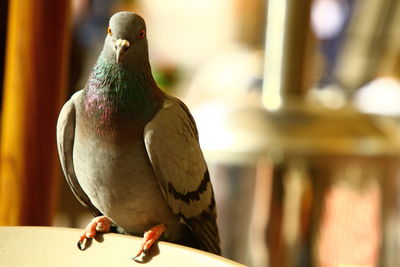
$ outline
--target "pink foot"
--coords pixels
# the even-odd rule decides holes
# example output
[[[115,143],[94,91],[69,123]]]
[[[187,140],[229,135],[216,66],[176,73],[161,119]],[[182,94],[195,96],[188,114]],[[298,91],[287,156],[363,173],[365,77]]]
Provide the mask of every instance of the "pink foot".
[[[110,231],[111,221],[105,216],[99,216],[92,219],[87,226],[84,232],[80,237],[78,242],[77,245],[80,250],[83,250],[82,246],[83,242],[87,239],[94,238],[97,232],[108,232]]]
[[[135,259],[141,255],[143,253],[146,255],[151,247],[155,241],[157,241],[160,237],[166,230],[167,229],[165,225],[161,224],[160,224],[153,227],[149,230],[144,233],[143,240],[141,247],[139,251],[133,259]]]

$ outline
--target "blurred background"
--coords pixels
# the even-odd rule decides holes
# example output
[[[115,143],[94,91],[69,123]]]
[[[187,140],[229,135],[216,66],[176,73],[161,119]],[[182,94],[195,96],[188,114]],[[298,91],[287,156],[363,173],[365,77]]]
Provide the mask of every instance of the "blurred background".
[[[0,0],[0,70],[1,98],[0,225],[47,225],[84,228],[92,216],[75,198],[62,176],[56,150],[55,125],[60,108],[73,92],[83,88],[93,65],[102,47],[110,15],[119,10],[136,11],[147,20],[150,59],[153,73],[161,89],[185,100],[197,121],[201,144],[209,166],[215,190],[223,256],[250,266],[301,266],[334,267],[344,264],[395,267],[400,261],[400,3],[396,0],[122,0]]]

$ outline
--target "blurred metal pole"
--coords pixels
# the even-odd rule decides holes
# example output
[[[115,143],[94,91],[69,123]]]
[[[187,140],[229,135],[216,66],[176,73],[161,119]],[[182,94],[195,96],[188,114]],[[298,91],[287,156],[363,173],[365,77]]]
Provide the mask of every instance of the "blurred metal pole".
[[[387,75],[387,73],[379,73],[382,69],[382,63],[388,63],[395,58],[393,55],[385,58],[385,53],[394,51],[391,48],[397,48],[400,36],[399,17],[400,4],[398,0],[384,0],[382,1],[356,1],[356,8],[347,32],[347,36],[352,36],[352,38],[346,38],[340,53],[335,71],[335,75],[337,79],[343,87],[349,90],[355,91],[367,82],[373,79],[378,75]]]
[[[9,2],[9,9],[3,107],[2,120],[0,186],[0,225],[47,225],[51,224],[56,201],[58,165],[55,142],[55,126],[57,117],[64,94],[68,61],[69,25],[69,0],[14,0]]]
[[[310,15],[312,0],[305,0],[301,1],[295,0],[269,0],[267,8],[267,18],[264,73],[263,96],[263,102],[265,107],[270,110],[274,110],[279,108],[284,104],[286,98],[290,96],[302,96],[309,87],[309,71],[311,67],[309,62],[311,49],[313,44],[311,36],[310,21]]]

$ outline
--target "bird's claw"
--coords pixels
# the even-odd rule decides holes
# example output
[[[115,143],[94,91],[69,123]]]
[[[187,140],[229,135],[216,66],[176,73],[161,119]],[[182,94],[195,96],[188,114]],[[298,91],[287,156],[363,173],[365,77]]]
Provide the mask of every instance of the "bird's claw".
[[[157,241],[160,237],[166,230],[166,226],[162,224],[160,224],[153,227],[149,230],[145,232],[140,250],[138,252],[132,259],[136,261],[137,258],[143,254],[146,255],[149,253],[149,250],[155,241]]]
[[[136,260],[143,252],[143,251],[141,248],[138,253],[133,257],[131,258],[134,260]]]
[[[83,243],[88,240],[95,237],[97,232],[108,232],[110,231],[111,223],[110,219],[109,219],[105,216],[98,216],[100,217],[95,217],[87,226],[84,233],[80,236],[79,240],[77,243],[77,247],[81,250],[85,250],[85,247],[82,246]]]
[[[138,261],[139,257],[143,255],[143,256],[147,256],[149,252],[149,250],[147,249],[140,249],[138,253],[133,257],[131,259],[135,261]],[[143,258],[142,259],[143,261]]]
[[[78,249],[82,251],[83,250],[82,245],[83,241],[79,240],[77,243],[77,245]]]
[[[80,238],[77,243],[77,245],[78,249],[82,251],[86,249],[84,248],[86,247],[82,246],[85,242],[86,241],[89,239],[90,239],[90,238],[86,236],[86,231]]]

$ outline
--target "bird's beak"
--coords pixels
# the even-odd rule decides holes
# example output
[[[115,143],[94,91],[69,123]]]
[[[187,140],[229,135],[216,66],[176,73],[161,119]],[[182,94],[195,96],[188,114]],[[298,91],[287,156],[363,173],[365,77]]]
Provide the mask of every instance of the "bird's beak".
[[[115,42],[116,60],[118,64],[120,61],[120,60],[126,52],[130,45],[129,41],[121,39],[119,39]]]

